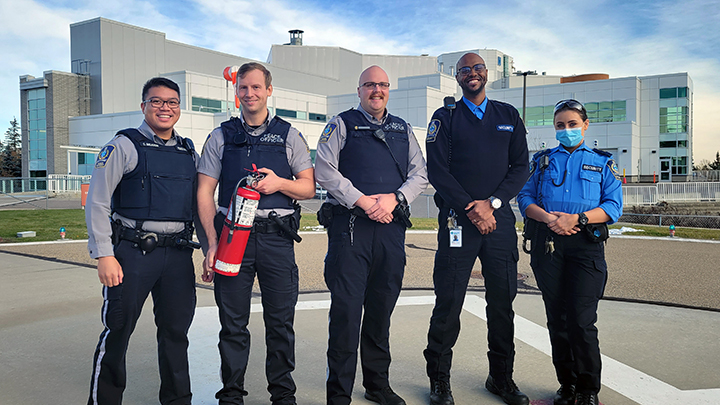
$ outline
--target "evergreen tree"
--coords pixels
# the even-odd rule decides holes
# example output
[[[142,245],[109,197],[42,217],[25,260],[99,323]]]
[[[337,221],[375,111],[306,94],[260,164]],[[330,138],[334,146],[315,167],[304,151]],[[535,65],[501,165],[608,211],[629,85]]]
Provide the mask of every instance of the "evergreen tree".
[[[0,162],[0,175],[4,177],[21,177],[22,170],[21,145],[21,137],[19,123],[15,117],[10,123],[11,125],[6,132],[5,135],[6,142],[2,151]]]
[[[719,151],[717,152],[716,153],[716,157],[714,161],[709,163],[709,166],[711,170],[720,170],[720,151]]]

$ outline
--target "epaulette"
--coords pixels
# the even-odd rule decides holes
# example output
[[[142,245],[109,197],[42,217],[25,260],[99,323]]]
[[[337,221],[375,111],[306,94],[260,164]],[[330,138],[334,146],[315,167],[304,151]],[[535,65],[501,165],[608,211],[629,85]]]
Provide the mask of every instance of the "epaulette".
[[[591,149],[596,153],[600,155],[608,157],[612,157],[612,154],[609,152],[605,151],[595,148]]]
[[[185,148],[191,151],[194,151],[195,149],[193,141],[190,138],[186,137],[184,138],[182,138],[182,143]]]
[[[535,160],[545,155],[550,153],[552,150],[552,148],[547,148],[537,152],[533,155],[532,160]]]

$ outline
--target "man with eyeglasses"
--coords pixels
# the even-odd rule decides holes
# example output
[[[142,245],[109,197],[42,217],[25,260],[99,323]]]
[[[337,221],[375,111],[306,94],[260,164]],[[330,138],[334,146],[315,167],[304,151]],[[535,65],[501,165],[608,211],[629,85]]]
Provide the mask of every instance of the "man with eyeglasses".
[[[355,376],[358,344],[360,348],[365,398],[383,405],[402,405],[406,402],[391,389],[389,382],[390,351],[389,342],[390,318],[401,289],[405,263],[404,239],[406,227],[410,226],[408,204],[428,187],[425,161],[410,124],[386,111],[390,86],[387,74],[379,66],[371,66],[360,74],[358,90],[360,106],[338,114],[328,123],[318,143],[316,163],[316,181],[328,191],[328,202],[320,209],[319,218],[328,231],[328,250],[325,260],[325,281],[331,293],[331,305],[329,315],[328,371],[326,384],[328,405],[350,405]]]
[[[166,78],[156,77],[147,81],[142,90],[141,109],[145,118],[140,127],[121,130],[98,154],[87,197],[86,220],[88,231],[88,249],[91,257],[98,260],[98,275],[103,287],[102,321],[104,326],[94,356],[88,404],[121,404],[126,382],[126,354],[128,343],[148,294],[152,293],[154,314],[157,331],[159,366],[161,384],[159,398],[162,404],[190,404],[192,395],[188,370],[187,335],[195,310],[195,278],[191,247],[200,247],[192,239],[194,218],[197,213],[194,201],[197,154],[190,139],[180,137],[173,128],[180,116],[180,90],[176,83]],[[199,229],[198,237],[205,235]]]
[[[514,334],[512,303],[517,293],[517,268],[518,254],[514,215],[509,202],[522,188],[529,175],[529,163],[525,127],[516,109],[511,105],[486,98],[487,71],[484,60],[476,53],[466,53],[457,63],[456,79],[464,93],[454,109],[440,108],[435,112],[429,126],[426,142],[429,181],[436,189],[435,200],[439,210],[438,250],[436,254],[433,275],[436,302],[430,322],[427,347],[424,352],[431,389],[430,398],[433,405],[454,405],[450,384],[452,350],[460,332],[460,315],[473,266],[477,258],[481,260],[487,306],[489,376],[486,381],[486,388],[510,405],[527,405],[530,401],[513,382]]]

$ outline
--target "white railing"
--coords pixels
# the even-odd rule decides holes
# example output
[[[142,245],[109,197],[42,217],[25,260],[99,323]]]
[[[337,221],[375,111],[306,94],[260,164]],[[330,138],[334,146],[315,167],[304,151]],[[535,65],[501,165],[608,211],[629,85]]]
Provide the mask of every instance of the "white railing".
[[[90,183],[91,175],[72,175],[50,174],[47,179],[47,188],[48,192],[58,193],[73,192],[80,192],[82,183]]]
[[[641,186],[623,186],[623,199],[624,205],[654,205],[661,201],[670,202],[716,202],[720,201],[720,182],[684,182],[682,183],[658,183],[653,185]]]

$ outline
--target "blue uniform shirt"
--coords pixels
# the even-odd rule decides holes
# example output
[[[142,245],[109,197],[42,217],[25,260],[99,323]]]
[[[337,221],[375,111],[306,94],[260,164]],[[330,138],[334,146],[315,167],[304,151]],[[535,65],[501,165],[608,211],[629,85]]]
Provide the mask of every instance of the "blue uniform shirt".
[[[517,197],[519,208],[523,215],[530,204],[541,205],[547,212],[557,211],[571,214],[582,213],[600,206],[611,219],[608,224],[616,222],[622,214],[622,186],[616,165],[610,154],[589,149],[584,142],[571,154],[560,145],[548,151],[540,151],[533,156],[531,166],[531,176]],[[549,165],[541,175],[540,160],[546,153],[549,158]],[[542,190],[542,202],[538,204],[538,194]]]
[[[488,101],[487,96],[480,105],[476,105],[463,96],[462,99],[473,114],[477,116],[481,120],[483,119]]]

